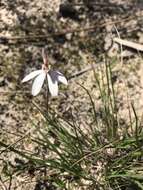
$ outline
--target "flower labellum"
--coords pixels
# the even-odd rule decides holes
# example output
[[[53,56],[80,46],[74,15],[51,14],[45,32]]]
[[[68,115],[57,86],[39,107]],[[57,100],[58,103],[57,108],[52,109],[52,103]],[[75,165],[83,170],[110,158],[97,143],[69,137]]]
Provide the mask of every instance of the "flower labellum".
[[[54,71],[49,69],[48,66],[47,58],[44,54],[43,57],[44,64],[42,65],[42,69],[38,70],[32,72],[26,76],[24,78],[21,83],[26,82],[34,78],[34,81],[32,87],[32,95],[35,96],[39,93],[43,85],[45,80],[47,80],[48,84],[49,91],[53,97],[58,95],[58,82],[60,82],[66,85],[68,84],[67,80],[64,76],[63,74],[58,71]]]

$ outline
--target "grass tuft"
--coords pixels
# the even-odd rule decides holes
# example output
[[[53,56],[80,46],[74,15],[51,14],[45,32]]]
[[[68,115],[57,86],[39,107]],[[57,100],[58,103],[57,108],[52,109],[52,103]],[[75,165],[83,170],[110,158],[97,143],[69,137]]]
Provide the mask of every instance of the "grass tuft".
[[[41,108],[33,101],[33,104],[43,117],[40,126],[32,121],[31,122],[34,132],[30,134],[31,141],[38,150],[31,152],[24,150],[20,150],[15,146],[16,144],[9,145],[1,141],[0,146],[5,148],[1,150],[1,155],[7,152],[12,152],[20,156],[21,163],[15,167],[12,171],[11,175],[18,175],[26,170],[36,175],[38,174],[41,180],[50,182],[55,188],[62,189],[79,189],[82,187],[85,189],[116,189],[120,190],[127,189],[143,189],[143,153],[142,149],[143,139],[143,134],[140,121],[133,103],[131,103],[131,109],[129,110],[130,126],[124,126],[131,130],[132,133],[128,134],[128,130],[123,130],[120,122],[121,118],[117,108],[117,93],[114,85],[112,68],[114,64],[112,61],[107,59],[104,65],[98,72],[93,67],[95,82],[100,93],[101,106],[100,117],[99,116],[99,110],[96,109],[96,102],[88,89],[82,85],[77,83],[88,95],[92,109],[92,120],[89,125],[87,130],[83,130],[74,117],[73,110],[70,113],[70,120],[67,119],[52,108],[52,104],[48,103],[48,113]],[[7,177],[9,168],[13,167],[6,163],[3,168],[3,172]],[[21,140],[27,136],[25,136],[20,138]]]

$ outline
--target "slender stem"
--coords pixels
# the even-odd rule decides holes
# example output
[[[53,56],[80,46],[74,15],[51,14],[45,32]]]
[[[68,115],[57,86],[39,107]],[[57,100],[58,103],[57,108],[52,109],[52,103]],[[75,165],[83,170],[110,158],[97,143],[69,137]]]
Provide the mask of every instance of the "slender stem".
[[[48,80],[46,80],[46,107],[47,113],[48,115],[49,107],[49,93],[48,84]]]

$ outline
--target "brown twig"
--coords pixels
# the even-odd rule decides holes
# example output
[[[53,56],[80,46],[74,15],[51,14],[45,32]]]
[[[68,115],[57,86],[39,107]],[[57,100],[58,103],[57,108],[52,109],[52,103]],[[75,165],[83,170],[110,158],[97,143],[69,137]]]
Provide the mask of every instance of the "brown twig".
[[[38,35],[24,36],[12,37],[0,36],[0,39],[5,40],[19,40],[24,39],[22,40],[26,39],[28,40],[29,39],[33,39],[37,38],[40,39],[49,38],[53,36],[64,35],[70,33],[72,33],[84,31],[91,31],[97,28],[102,28],[108,25],[118,24],[122,22],[126,22],[132,20],[130,19],[134,19],[141,18],[142,20],[143,12],[142,10],[140,13],[140,15],[131,16],[127,18],[125,18],[121,20],[121,19],[116,21],[106,22],[105,22],[101,24],[95,24],[94,26],[88,27],[77,29],[64,30],[60,32],[56,32],[52,34],[42,35]]]

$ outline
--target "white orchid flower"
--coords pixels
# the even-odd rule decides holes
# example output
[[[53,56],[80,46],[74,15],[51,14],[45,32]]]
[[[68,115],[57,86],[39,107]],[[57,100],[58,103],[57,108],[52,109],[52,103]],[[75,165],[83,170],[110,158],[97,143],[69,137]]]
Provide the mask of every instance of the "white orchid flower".
[[[67,80],[64,76],[63,74],[58,71],[55,71],[48,69],[48,66],[46,58],[45,57],[43,58],[44,64],[42,65],[42,69],[38,70],[32,72],[23,78],[22,83],[26,82],[34,78],[35,78],[32,86],[32,95],[34,96],[38,95],[38,94],[40,91],[43,85],[45,80],[47,80],[48,84],[49,92],[50,92],[52,96],[57,96],[58,94],[58,82],[60,82],[66,85],[68,84]]]

